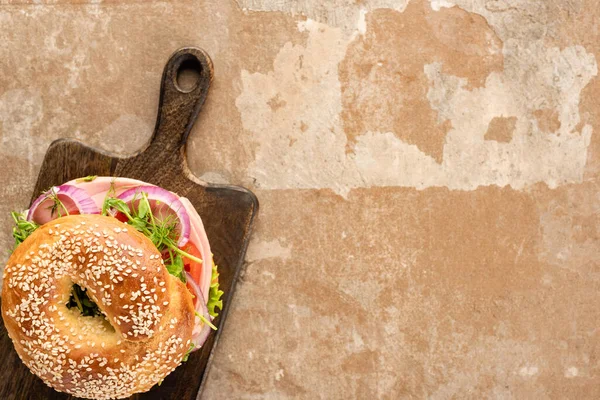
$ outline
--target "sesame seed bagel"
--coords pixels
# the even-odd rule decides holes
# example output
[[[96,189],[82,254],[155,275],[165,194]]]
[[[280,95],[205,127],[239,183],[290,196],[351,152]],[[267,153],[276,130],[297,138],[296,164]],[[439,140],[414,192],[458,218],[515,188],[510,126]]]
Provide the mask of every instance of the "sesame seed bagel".
[[[32,233],[12,254],[5,269],[2,296],[2,315],[9,335],[19,356],[32,372],[54,389],[80,397],[99,399],[122,398],[148,390],[176,368],[189,348],[195,318],[192,295],[180,280],[170,275],[164,265],[160,254],[151,241],[142,234],[114,218],[97,215],[74,215],[60,218],[45,224]],[[89,298],[94,301],[105,316],[83,316],[77,308],[67,308],[74,283],[86,289]]]

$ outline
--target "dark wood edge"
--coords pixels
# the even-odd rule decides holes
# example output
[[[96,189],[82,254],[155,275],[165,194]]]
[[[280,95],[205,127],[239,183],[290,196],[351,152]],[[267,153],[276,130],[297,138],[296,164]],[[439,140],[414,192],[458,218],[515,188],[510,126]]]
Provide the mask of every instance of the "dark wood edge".
[[[227,184],[220,184],[208,182],[200,179],[194,175],[186,164],[184,170],[184,174],[186,178],[194,183],[210,189],[223,189],[230,190],[247,194],[250,198],[255,213],[257,213],[259,209],[259,200],[253,192],[242,186]],[[148,146],[141,150],[127,154],[120,154],[90,146],[78,139],[72,138],[60,138],[51,142],[46,151],[46,155],[54,147],[62,143],[76,143],[80,146],[86,149],[111,158],[124,161],[143,153]],[[39,173],[36,182],[36,188],[41,183],[40,181],[42,177]],[[42,193],[33,193],[32,200],[34,200]],[[111,176],[114,171],[116,165],[113,165],[111,169]],[[45,158],[42,164],[44,164]]]
[[[242,187],[223,185],[215,185],[212,187],[226,189],[233,188],[240,189],[251,196],[252,202],[252,209],[250,218],[248,222],[247,232],[240,252],[239,260],[234,269],[235,273],[232,279],[232,284],[228,300],[220,316],[219,328],[216,332],[212,346],[210,351],[197,395],[195,400],[199,400],[205,387],[209,371],[213,361],[214,351],[218,343],[225,326],[225,323],[229,314],[229,310],[234,299],[238,280],[243,268],[245,257],[253,230],[254,221],[259,212],[259,203],[257,197],[250,191]]]

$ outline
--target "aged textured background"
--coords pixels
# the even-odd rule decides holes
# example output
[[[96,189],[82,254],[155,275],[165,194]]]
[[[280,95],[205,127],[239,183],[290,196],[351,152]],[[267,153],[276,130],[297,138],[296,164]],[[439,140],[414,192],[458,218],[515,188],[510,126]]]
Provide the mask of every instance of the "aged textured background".
[[[209,98],[191,136],[188,151],[192,171],[204,180],[246,185],[261,199],[261,212],[244,273],[202,397],[252,399],[449,398],[600,398],[600,77],[600,8],[597,0],[334,0],[142,1],[126,0],[0,0],[0,261],[5,262],[11,244],[9,210],[26,205],[46,147],[53,139],[70,136],[113,152],[133,152],[149,140],[155,117],[161,69],[173,49],[189,44],[204,47],[214,59],[216,77]]]

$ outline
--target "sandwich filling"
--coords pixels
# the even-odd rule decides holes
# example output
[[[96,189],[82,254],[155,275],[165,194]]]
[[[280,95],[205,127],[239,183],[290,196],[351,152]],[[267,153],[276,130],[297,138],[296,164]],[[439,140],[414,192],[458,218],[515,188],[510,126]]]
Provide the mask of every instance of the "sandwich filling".
[[[183,282],[193,295],[196,319],[190,348],[183,361],[187,360],[189,353],[201,347],[212,329],[217,329],[211,322],[222,307],[222,292],[219,288],[218,269],[214,262],[207,237],[200,217],[189,200],[159,187],[135,180],[126,178],[88,176],[68,182],[63,185],[51,188],[35,200],[30,209],[20,213],[12,212],[15,225],[12,231],[16,246],[20,245],[23,241],[45,223],[68,215],[89,214],[99,214],[115,218],[146,236],[154,245],[161,254],[165,267],[170,274]],[[67,304],[67,308],[78,310],[82,316],[91,316],[102,317],[102,312],[88,295],[86,289],[74,284]]]

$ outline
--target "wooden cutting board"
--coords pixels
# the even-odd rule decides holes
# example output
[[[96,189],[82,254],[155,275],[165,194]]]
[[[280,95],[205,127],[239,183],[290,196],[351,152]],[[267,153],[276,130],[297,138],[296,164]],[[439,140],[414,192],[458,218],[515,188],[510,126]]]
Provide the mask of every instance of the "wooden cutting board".
[[[202,217],[220,275],[220,286],[224,292],[224,308],[214,322],[219,329],[211,334],[202,349],[192,354],[190,358],[165,379],[160,387],[156,386],[150,392],[133,396],[132,399],[167,399],[180,400],[197,398],[203,386],[213,350],[223,330],[225,320],[245,254],[254,217],[258,210],[258,201],[253,193],[241,187],[206,183],[193,176],[187,165],[185,147],[187,138],[207,95],[213,74],[213,66],[209,57],[203,50],[196,48],[183,48],[174,53],[166,64],[162,78],[158,115],[153,137],[145,149],[126,158],[93,148],[73,139],[60,139],[51,144],[45,156],[33,193],[32,200],[50,187],[73,179],[90,175],[125,177],[137,179],[157,185],[188,198]],[[0,333],[0,400],[15,399],[74,399],[74,397],[59,393],[48,387],[21,363],[2,323]],[[196,84],[186,91],[178,85],[178,71],[191,68],[199,74]]]

